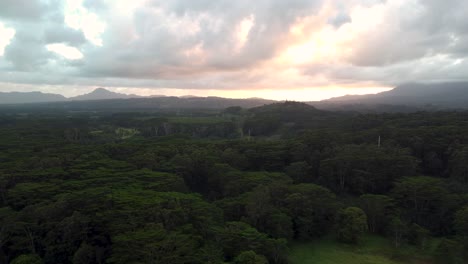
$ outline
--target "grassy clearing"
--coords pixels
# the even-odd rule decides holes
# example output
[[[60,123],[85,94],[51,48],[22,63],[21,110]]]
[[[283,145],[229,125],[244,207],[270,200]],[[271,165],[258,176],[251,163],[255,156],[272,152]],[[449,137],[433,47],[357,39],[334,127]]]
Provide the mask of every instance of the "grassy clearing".
[[[400,264],[404,263],[419,264],[428,264],[432,263],[426,252],[423,252],[413,247],[407,246],[403,248],[396,250],[392,247],[388,240],[384,238],[372,236],[368,236],[363,239],[359,245],[348,245],[336,242],[333,238],[326,238],[315,242],[295,244],[291,246],[290,261],[293,264],[334,264],[338,263],[355,264]]]

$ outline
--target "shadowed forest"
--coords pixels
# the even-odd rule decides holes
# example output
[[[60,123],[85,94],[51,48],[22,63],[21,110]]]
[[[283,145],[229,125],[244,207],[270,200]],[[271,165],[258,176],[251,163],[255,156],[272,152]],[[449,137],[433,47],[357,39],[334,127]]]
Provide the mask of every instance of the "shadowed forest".
[[[104,264],[159,263],[183,264],[188,263],[281,264],[292,263],[468,263],[468,111],[393,113],[368,113],[323,111],[302,103],[284,102],[253,108],[230,107],[223,110],[168,110],[155,112],[77,111],[23,108],[1,108],[0,113],[0,263],[74,263]]]

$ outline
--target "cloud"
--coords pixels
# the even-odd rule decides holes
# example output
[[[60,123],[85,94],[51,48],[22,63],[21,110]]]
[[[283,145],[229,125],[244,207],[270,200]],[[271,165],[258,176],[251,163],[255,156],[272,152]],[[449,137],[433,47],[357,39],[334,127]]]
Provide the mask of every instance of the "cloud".
[[[0,24],[0,56],[3,56],[5,47],[9,45],[16,32],[15,31],[14,29],[5,27],[1,22]]]
[[[0,18],[6,19],[17,20],[38,20],[42,18],[47,11],[48,6],[43,2],[39,1],[21,0],[2,0],[0,3]]]
[[[76,60],[81,59],[83,58],[83,54],[77,49],[63,44],[50,44],[46,46],[47,50],[52,51],[62,56],[67,59],[72,60]]]
[[[112,22],[103,37],[108,49],[97,49],[91,50],[84,72],[93,76],[161,79],[186,78],[186,76],[202,75],[227,71],[236,71],[251,68],[270,59],[286,44],[289,28],[298,18],[314,12],[318,5],[316,1],[292,1],[286,7],[285,3],[274,1],[259,1],[254,4],[243,1],[198,1],[154,1],[135,9],[132,17],[120,17],[120,19],[105,19]],[[282,12],[287,7],[289,12]]]
[[[0,82],[46,85],[69,85],[125,87],[177,89],[247,90],[276,89],[312,89],[340,85],[344,87],[370,86],[381,87],[408,81],[468,80],[466,75],[468,50],[468,25],[465,21],[468,14],[468,2],[460,0],[391,0],[294,0],[290,1],[170,0],[166,1],[146,0],[27,0],[5,0],[0,2],[0,35],[15,32],[9,41],[0,41],[0,52],[4,46],[3,56],[0,56]]]
[[[47,43],[66,43],[73,46],[80,46],[86,43],[86,39],[82,31],[67,27],[64,25],[57,25],[53,27],[49,27],[44,30],[44,41]]]
[[[86,38],[88,40],[95,45],[102,46],[102,42],[101,35],[105,31],[106,25],[100,18],[99,16],[94,13],[87,10],[83,5],[83,0],[67,0],[65,5],[64,16],[64,21],[67,26],[75,30],[80,30]]]
[[[48,52],[43,44],[39,38],[36,34],[24,29],[20,28],[19,30],[18,28],[14,37],[8,46],[6,46],[4,54],[4,59],[10,62],[15,69],[21,71],[32,71],[39,70],[42,65],[46,64],[49,57]]]

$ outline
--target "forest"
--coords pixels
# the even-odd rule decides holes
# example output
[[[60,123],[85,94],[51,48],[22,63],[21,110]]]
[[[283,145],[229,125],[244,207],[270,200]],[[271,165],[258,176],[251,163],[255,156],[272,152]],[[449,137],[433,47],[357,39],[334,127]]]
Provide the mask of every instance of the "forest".
[[[256,264],[321,263],[292,257],[296,249],[312,244],[331,243],[359,249],[370,238],[385,242],[386,251],[378,253],[394,263],[468,264],[468,111],[450,111],[399,113],[362,113],[350,111],[322,111],[304,103],[284,102],[248,109],[237,107],[222,109],[177,109],[161,111],[73,111],[65,109],[0,108],[0,263],[123,264],[151,263],[186,264],[211,263]]]

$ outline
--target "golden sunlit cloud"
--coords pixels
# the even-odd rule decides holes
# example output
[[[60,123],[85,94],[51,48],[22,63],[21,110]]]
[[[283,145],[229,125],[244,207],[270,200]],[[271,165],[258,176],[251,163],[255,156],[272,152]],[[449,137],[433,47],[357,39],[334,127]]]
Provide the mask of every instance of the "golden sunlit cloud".
[[[5,48],[9,45],[11,40],[14,36],[15,35],[15,31],[14,29],[5,27],[0,21],[0,56],[3,56]]]
[[[46,46],[47,50],[54,52],[62,56],[67,59],[71,60],[75,60],[82,59],[83,55],[77,48],[68,46],[64,44],[50,44]]]
[[[248,17],[243,19],[238,26],[236,34],[237,34],[237,38],[238,42],[235,50],[238,54],[244,46],[248,40],[248,36],[251,30],[255,23],[255,19],[253,15],[251,15]]]
[[[278,65],[301,66],[317,63],[334,63],[339,61],[349,53],[350,49],[345,45],[346,41],[349,37],[349,33],[336,28],[328,23],[329,18],[332,14],[333,9],[326,5],[322,9],[317,15],[302,18],[290,27],[289,31],[288,42],[285,47],[274,60]]]

